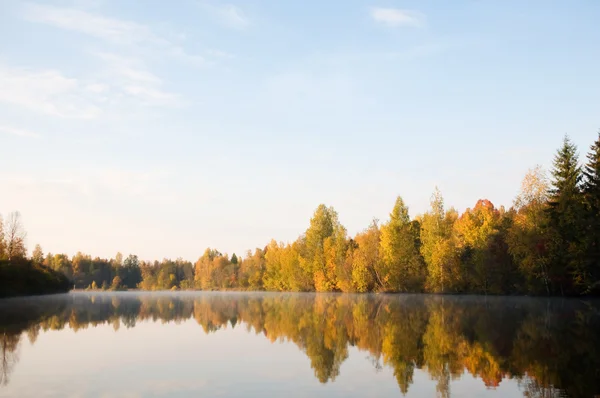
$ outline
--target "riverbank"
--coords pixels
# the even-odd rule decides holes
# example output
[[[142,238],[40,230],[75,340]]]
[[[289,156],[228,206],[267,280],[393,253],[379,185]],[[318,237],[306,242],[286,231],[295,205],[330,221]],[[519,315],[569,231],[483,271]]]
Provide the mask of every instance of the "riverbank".
[[[3,259],[0,263],[0,298],[19,296],[38,295],[61,293],[68,292],[72,286],[68,278],[61,273],[42,265],[36,264],[29,260],[9,261]]]

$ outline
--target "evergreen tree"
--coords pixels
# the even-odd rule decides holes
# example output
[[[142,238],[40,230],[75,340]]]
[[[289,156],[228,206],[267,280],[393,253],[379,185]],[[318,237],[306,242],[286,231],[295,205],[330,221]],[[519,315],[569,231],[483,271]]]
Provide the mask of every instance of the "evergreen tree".
[[[586,261],[586,273],[589,283],[587,291],[600,288],[600,185],[600,133],[599,131],[598,138],[590,148],[590,151],[587,156],[588,161],[584,168],[584,199],[586,207],[585,221],[586,223],[586,247],[585,251]]]
[[[549,192],[548,214],[549,218],[550,254],[550,267],[549,271],[551,286],[556,294],[563,294],[574,293],[573,289],[581,290],[587,281],[584,264],[581,254],[582,246],[581,242],[582,236],[581,228],[583,224],[583,206],[581,190],[582,174],[578,161],[577,148],[566,135],[562,146],[558,151],[554,159],[552,174],[552,186]]]

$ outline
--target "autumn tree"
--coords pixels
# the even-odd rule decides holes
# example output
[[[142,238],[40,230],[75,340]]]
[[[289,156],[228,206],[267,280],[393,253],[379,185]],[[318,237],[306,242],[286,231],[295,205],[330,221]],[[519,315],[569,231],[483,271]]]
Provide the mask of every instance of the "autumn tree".
[[[442,292],[456,291],[460,289],[463,275],[461,270],[459,254],[453,234],[453,225],[457,218],[456,210],[445,211],[443,198],[437,187],[430,201],[431,210],[423,215],[421,221],[421,252],[427,267],[426,289],[432,292]]]
[[[354,241],[357,247],[353,250],[352,265],[352,280],[355,292],[366,292],[383,288],[383,282],[375,270],[380,269],[379,263],[380,259],[379,248],[380,250],[380,230],[377,220],[373,220],[370,226],[363,232],[356,235]]]
[[[510,266],[507,261],[504,231],[502,224],[503,218],[501,212],[488,200],[479,200],[473,209],[467,209],[456,222],[454,226],[462,261],[470,291],[486,294],[490,293],[499,294],[503,292],[503,281],[504,273],[510,272]]]
[[[252,290],[262,290],[263,286],[263,277],[265,270],[265,252],[257,247],[254,252],[248,251],[246,255],[241,262],[238,276],[240,287]]]
[[[337,289],[336,270],[343,260],[345,251],[344,245],[346,237],[346,229],[339,223],[337,212],[331,207],[327,207],[322,204],[317,207],[313,216],[310,221],[310,225],[305,234],[303,251],[301,254],[303,260],[302,265],[307,273],[313,276],[313,287],[318,291],[332,291]]]
[[[32,253],[32,261],[36,264],[42,264],[44,260],[44,256],[43,251],[40,245],[38,244],[37,243]]]
[[[120,267],[123,265],[123,257],[122,253],[118,252],[117,253],[114,259],[111,260],[111,263],[115,268]]]
[[[4,260],[7,256],[7,252],[5,242],[4,224],[3,219],[1,213],[0,216],[0,260]]]
[[[414,224],[410,220],[408,209],[401,197],[398,197],[391,213],[389,222],[381,226],[380,256],[382,260],[377,263],[375,271],[381,281],[383,290],[396,291],[419,291],[424,281],[425,273],[424,264],[418,249],[420,230],[414,228]]]
[[[115,276],[112,281],[111,285],[111,289],[114,290],[119,290],[123,285],[123,283],[120,277],[119,276]]]
[[[548,269],[548,245],[547,232],[545,226],[547,222],[547,202],[549,186],[545,171],[539,165],[528,171],[522,182],[520,191],[514,202],[514,210],[513,221],[507,232],[508,250],[524,278],[527,285],[526,290],[535,293],[550,293],[550,277]]]
[[[11,212],[6,221],[4,229],[6,252],[6,256],[10,261],[18,258],[26,258],[26,253],[25,240],[27,235],[22,224],[21,216],[19,212]]]
[[[218,256],[222,256],[220,252],[214,249],[207,248],[202,256],[198,260],[195,264],[195,277],[196,287],[203,289],[210,289],[211,287],[212,260]]]

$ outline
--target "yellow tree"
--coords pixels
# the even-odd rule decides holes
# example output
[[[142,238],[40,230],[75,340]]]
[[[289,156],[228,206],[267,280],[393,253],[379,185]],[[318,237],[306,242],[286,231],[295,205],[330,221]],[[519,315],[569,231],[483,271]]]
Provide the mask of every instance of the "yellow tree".
[[[429,291],[438,292],[457,291],[461,286],[462,275],[458,253],[455,240],[452,233],[453,225],[457,218],[457,214],[455,210],[451,209],[445,212],[443,198],[439,190],[436,188],[430,202],[431,206],[431,210],[422,216],[421,227],[421,252],[427,267],[427,274],[426,287]]]
[[[454,228],[457,238],[457,246],[462,252],[462,258],[467,268],[471,290],[487,294],[492,288],[492,293],[500,293],[498,283],[500,269],[496,269],[492,249],[494,241],[499,233],[501,220],[500,213],[489,200],[479,200],[473,209],[468,208],[456,222]]]
[[[415,291],[420,289],[424,275],[424,265],[417,247],[419,236],[419,231],[414,229],[409,217],[408,208],[404,203],[401,197],[398,197],[391,213],[389,222],[381,226],[380,254],[382,259],[377,264],[376,271],[382,282],[384,290],[395,291]]]
[[[202,256],[198,260],[195,265],[195,279],[196,287],[205,290],[212,289],[213,285],[212,275],[214,267],[213,260],[216,258],[221,256],[221,253],[213,249],[207,248]]]
[[[512,225],[508,231],[507,240],[509,251],[515,262],[528,282],[528,290],[538,293],[542,291],[549,293],[549,281],[547,247],[547,238],[544,226],[547,222],[547,193],[549,187],[545,172],[539,165],[534,168],[530,169],[522,181],[520,193],[515,200],[514,205],[515,213]]]
[[[302,264],[305,268],[313,277],[313,287],[318,291],[332,291],[337,289],[336,269],[342,264],[344,258],[343,253],[345,252],[346,230],[339,222],[337,212],[331,207],[327,207],[322,204],[317,207],[311,219],[309,228],[306,230],[303,241],[304,243],[302,259]]]
[[[368,229],[356,236],[354,241],[358,247],[353,250],[352,267],[352,280],[355,291],[360,292],[373,291],[376,287],[381,289],[382,283],[377,276],[375,270],[379,261],[380,231],[376,220],[374,220]]]

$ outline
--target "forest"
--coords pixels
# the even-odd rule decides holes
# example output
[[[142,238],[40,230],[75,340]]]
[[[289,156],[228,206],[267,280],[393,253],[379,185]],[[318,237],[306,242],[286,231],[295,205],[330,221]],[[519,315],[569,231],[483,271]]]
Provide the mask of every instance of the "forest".
[[[418,372],[426,372],[435,383],[439,397],[451,397],[451,381],[470,374],[491,389],[498,387],[505,379],[516,379],[526,397],[590,397],[600,391],[600,381],[598,377],[600,341],[597,337],[600,328],[597,303],[549,298],[488,298],[406,295],[267,294],[143,294],[99,294],[92,292],[44,298],[44,302],[26,301],[0,308],[0,384],[7,383],[18,364],[19,345],[26,339],[33,345],[44,331],[69,329],[76,333],[108,323],[115,331],[132,328],[143,322],[177,323],[193,321],[204,334],[213,334],[229,328],[242,328],[273,343],[284,341],[294,344],[307,356],[315,378],[321,383],[333,382],[344,370],[342,365],[349,357],[353,346],[369,358],[375,370],[391,367],[400,392],[405,396],[417,382]]]
[[[294,241],[285,243],[273,240],[264,247],[249,251],[243,256],[224,254],[213,248],[206,249],[195,263],[181,259],[149,262],[139,260],[136,255],[123,256],[120,252],[113,259],[103,259],[79,252],[70,258],[67,254],[44,254],[39,244],[33,251],[30,261],[62,273],[79,289],[113,289],[172,290],[176,289],[347,292],[402,292],[555,295],[565,296],[598,294],[600,289],[600,135],[591,146],[584,162],[580,164],[578,149],[566,135],[554,157],[553,166],[548,174],[539,166],[528,171],[522,182],[519,194],[510,208],[498,207],[484,198],[461,213],[445,204],[441,193],[436,189],[431,198],[429,211],[411,218],[402,197],[397,198],[387,220],[381,223],[376,219],[363,231],[350,238],[334,208],[322,204],[317,207],[306,231]],[[0,258],[8,259],[26,255],[24,245],[0,244]]]

